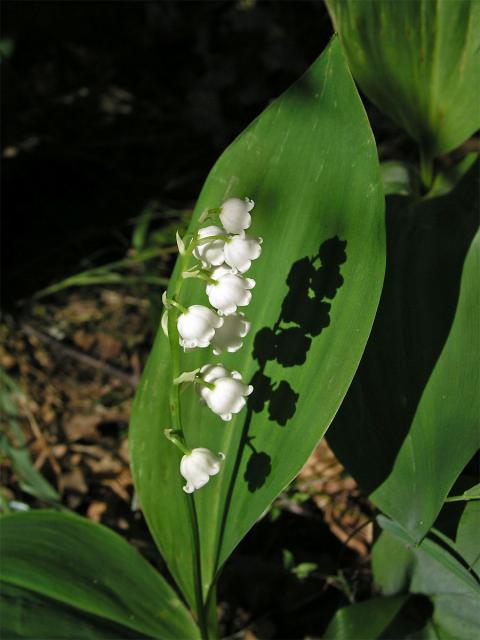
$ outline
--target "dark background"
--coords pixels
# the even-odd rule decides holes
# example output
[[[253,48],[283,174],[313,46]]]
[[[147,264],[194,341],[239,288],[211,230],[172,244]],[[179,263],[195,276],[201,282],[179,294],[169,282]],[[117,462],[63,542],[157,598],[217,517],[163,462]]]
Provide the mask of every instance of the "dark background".
[[[323,50],[333,31],[324,3],[320,0],[255,2],[251,0],[122,2],[6,1],[2,3],[2,37],[11,40],[12,53],[2,60],[2,240],[3,302],[4,308],[88,264],[100,264],[124,254],[129,242],[129,223],[152,198],[165,208],[191,207],[212,164],[222,151],[263,108],[297,79]]]

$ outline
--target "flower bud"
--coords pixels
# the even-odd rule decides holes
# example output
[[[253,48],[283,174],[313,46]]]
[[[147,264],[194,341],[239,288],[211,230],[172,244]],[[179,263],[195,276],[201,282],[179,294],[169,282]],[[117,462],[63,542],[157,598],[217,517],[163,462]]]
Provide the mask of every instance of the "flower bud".
[[[205,306],[199,305],[192,305],[183,313],[178,317],[177,326],[180,338],[180,345],[186,349],[192,349],[196,347],[207,347],[210,343],[215,334],[215,330],[222,326],[224,320],[213,311]]]
[[[230,315],[236,312],[238,306],[247,306],[251,300],[252,295],[249,290],[255,286],[255,280],[232,273],[230,269],[220,266],[213,270],[212,277],[216,282],[206,285],[206,292],[211,305],[217,309],[220,314],[226,315]]]
[[[226,200],[221,207],[220,219],[225,229],[230,233],[238,234],[251,225],[251,217],[249,212],[253,209],[254,205],[253,201],[246,198],[244,200],[234,197]]]
[[[183,456],[180,463],[180,473],[187,482],[183,488],[186,493],[190,493],[204,486],[208,482],[210,477],[219,473],[223,461],[225,457],[223,453],[216,455],[207,448],[194,448],[190,453]]]
[[[259,257],[261,253],[261,247],[262,239],[248,236],[243,233],[234,236],[225,243],[224,250],[225,262],[235,271],[242,273],[246,272],[251,267],[251,261]]]
[[[243,312],[225,316],[223,325],[216,330],[211,342],[214,354],[218,355],[225,351],[230,352],[236,352],[242,347],[243,339],[249,332],[251,324],[245,318]]]
[[[217,239],[207,243],[198,245],[194,250],[193,254],[205,267],[222,265],[224,261],[224,240]],[[198,237],[201,239],[211,236],[221,235],[225,233],[223,229],[214,225],[213,225],[198,230]]]

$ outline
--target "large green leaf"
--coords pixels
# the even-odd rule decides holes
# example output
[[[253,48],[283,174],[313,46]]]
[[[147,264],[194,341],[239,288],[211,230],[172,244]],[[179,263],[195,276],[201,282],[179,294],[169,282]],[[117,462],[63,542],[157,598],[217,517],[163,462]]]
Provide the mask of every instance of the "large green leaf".
[[[393,620],[407,600],[407,596],[396,596],[394,597],[374,598],[339,609],[333,618],[323,636],[323,640],[363,640],[376,640]]]
[[[438,156],[458,146],[480,127],[480,110],[478,106],[478,86],[480,78],[480,3],[476,0],[434,1],[430,0],[394,1],[370,0],[327,0],[327,4],[347,55],[352,73],[364,92],[377,106],[388,114],[410,134],[430,157]]]
[[[328,437],[337,455],[381,509],[404,526],[418,542],[434,521],[455,480],[478,448],[479,384],[479,321],[478,264],[479,238],[472,240],[478,226],[478,166],[476,164],[449,195],[414,203],[407,198],[387,197],[387,267],[384,288],[378,312],[362,363]]]
[[[25,513],[4,516],[0,520],[2,559],[0,570],[1,598],[1,627],[5,638],[158,638],[197,638],[198,631],[188,611],[165,580],[127,543],[111,530],[74,515],[49,511],[33,511]]]
[[[335,38],[325,52],[296,84],[272,104],[221,156],[208,178],[195,209],[193,224],[204,209],[219,206],[227,196],[248,196],[256,201],[251,232],[263,237],[263,254],[248,273],[257,281],[251,305],[245,311],[253,326],[240,352],[216,358],[206,349],[182,355],[182,367],[189,371],[207,362],[220,361],[239,372],[256,387],[248,408],[227,424],[199,404],[195,391],[188,387],[182,394],[182,409],[188,446],[203,446],[227,454],[223,471],[193,496],[199,521],[204,594],[208,591],[217,570],[277,494],[293,479],[329,425],[353,377],[370,330],[378,300],[384,269],[384,233],[382,188],[373,136],[338,42]],[[180,455],[162,434],[169,425],[168,392],[171,377],[168,341],[159,331],[136,397],[131,424],[130,441],[135,483],[148,524],[175,578],[192,603],[192,572],[193,534],[179,470]],[[207,301],[201,283],[188,281],[180,301],[186,304]],[[177,267],[170,290],[179,276]]]
[[[402,573],[408,576],[408,585],[402,585],[401,592],[407,589],[412,593],[428,596],[433,605],[431,620],[415,638],[438,638],[448,640],[474,640],[477,636],[480,623],[480,584],[477,577],[465,568],[466,559],[457,552],[453,555],[449,549],[428,538],[425,539],[419,547],[415,547],[408,535],[396,524],[382,517],[378,520],[385,530],[374,546],[372,557],[375,582],[383,594],[392,594],[391,572]],[[471,545],[477,536],[472,530]]]

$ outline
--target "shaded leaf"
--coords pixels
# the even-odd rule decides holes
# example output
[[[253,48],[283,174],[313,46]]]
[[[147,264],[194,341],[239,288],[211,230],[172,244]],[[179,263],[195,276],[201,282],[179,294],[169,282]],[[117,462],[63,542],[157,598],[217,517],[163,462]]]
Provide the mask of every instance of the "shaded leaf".
[[[473,501],[466,504],[458,525],[456,537],[456,544],[463,557],[473,570],[477,572],[477,575],[480,575],[480,549],[478,533],[480,529],[480,501]]]
[[[26,513],[4,516],[0,520],[3,559],[0,568],[2,614],[0,618],[5,637],[78,638],[82,629],[86,637],[134,638],[139,637],[170,638],[197,638],[198,631],[185,607],[162,577],[136,551],[119,536],[107,528],[71,514],[42,511],[32,511]],[[53,625],[48,633],[48,621]]]
[[[431,619],[421,631],[414,638],[434,638],[464,640],[473,640],[477,637],[480,620],[480,583],[463,565],[460,558],[453,556],[450,551],[427,537],[418,548],[413,546],[410,538],[398,525],[380,516],[379,521],[384,530],[374,547],[372,555],[375,581],[383,593],[390,592],[389,570],[409,574],[408,588],[411,593],[427,595],[433,604]],[[398,566],[402,559],[403,567]]]
[[[420,183],[419,178],[415,171],[414,167],[404,162],[396,161],[393,160],[380,163],[385,196],[393,194],[407,196],[417,196],[420,190]]]
[[[352,73],[366,95],[410,134],[430,157],[438,156],[460,145],[480,127],[480,111],[478,107],[478,85],[480,78],[480,4],[474,0],[456,0],[452,2],[433,2],[429,0],[417,0],[413,2],[388,2],[373,0],[327,0],[327,4],[347,55]]]
[[[395,597],[374,598],[339,609],[330,623],[322,638],[326,640],[341,640],[364,639],[373,640],[377,639],[396,616],[406,601],[408,596],[393,596]]]
[[[478,224],[478,171],[475,165],[450,195],[414,203],[407,198],[393,197],[387,198],[387,271],[379,309],[367,347],[356,377],[329,433],[329,442],[338,457],[382,511],[394,518],[419,542],[433,523],[453,484],[478,447],[479,383],[478,353],[480,336],[478,330],[478,236],[472,243]]]

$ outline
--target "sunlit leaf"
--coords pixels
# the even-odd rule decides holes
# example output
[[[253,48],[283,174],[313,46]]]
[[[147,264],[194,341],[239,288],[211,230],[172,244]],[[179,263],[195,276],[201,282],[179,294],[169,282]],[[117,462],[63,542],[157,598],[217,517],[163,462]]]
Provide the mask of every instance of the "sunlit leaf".
[[[251,197],[255,202],[251,234],[263,237],[263,252],[248,274],[256,280],[252,304],[245,310],[252,327],[240,352],[214,357],[208,349],[182,354],[182,368],[189,371],[207,362],[219,361],[236,370],[256,388],[247,408],[227,424],[200,404],[192,387],[182,393],[183,420],[188,445],[226,453],[224,470],[193,496],[199,519],[203,590],[205,597],[220,566],[276,496],[293,479],[329,425],[353,377],[370,330],[383,277],[384,253],[383,198],[374,140],[338,42],[335,38],[326,51],[296,84],[266,109],[221,156],[208,178],[195,209],[194,223],[205,209],[217,208],[228,196]],[[192,603],[193,534],[179,470],[180,455],[162,434],[169,425],[168,388],[171,381],[169,347],[163,332],[158,332],[134,405],[130,437],[135,483],[147,521],[171,571]],[[183,304],[206,303],[203,284],[186,279],[181,299]],[[170,292],[180,274],[175,270]]]

